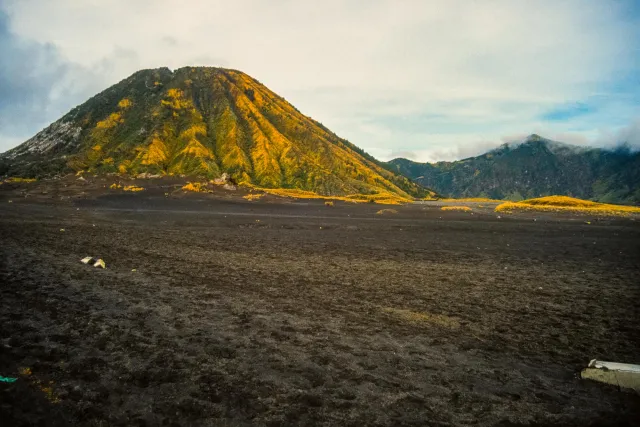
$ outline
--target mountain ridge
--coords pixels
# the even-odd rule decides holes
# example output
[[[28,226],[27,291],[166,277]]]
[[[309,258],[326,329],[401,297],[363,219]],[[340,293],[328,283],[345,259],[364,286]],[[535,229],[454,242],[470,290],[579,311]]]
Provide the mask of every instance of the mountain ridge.
[[[340,138],[320,123],[300,113],[295,107],[250,76],[237,70],[209,67],[184,67],[173,70],[162,68],[141,70],[90,98],[19,146],[0,155],[0,175],[45,176],[63,172],[84,171],[125,174],[156,173],[171,175],[191,175],[213,178],[226,171],[239,182],[267,188],[293,188],[331,195],[391,193],[406,198],[423,197],[433,193],[388,169],[387,165],[378,161],[348,141]]]
[[[450,162],[420,163],[400,158],[389,161],[390,167],[419,183],[449,197],[483,197],[516,200],[553,195],[563,195],[610,203],[621,203],[640,204],[640,155],[624,148],[610,150],[601,148],[583,147],[552,140],[533,134],[521,140],[505,143],[481,155]]]

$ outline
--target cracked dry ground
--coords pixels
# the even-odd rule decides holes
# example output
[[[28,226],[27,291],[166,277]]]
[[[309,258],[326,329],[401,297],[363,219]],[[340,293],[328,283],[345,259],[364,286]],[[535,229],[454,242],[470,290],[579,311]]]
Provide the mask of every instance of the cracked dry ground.
[[[0,252],[0,375],[20,377],[15,384],[0,384],[0,417],[10,425],[84,425],[88,426],[149,425],[481,425],[635,425],[640,419],[640,398],[608,386],[579,380],[577,373],[591,358],[639,363],[640,224],[627,218],[587,224],[579,218],[550,216],[535,221],[525,215],[497,219],[493,213],[444,213],[433,207],[401,206],[396,215],[376,216],[377,206],[341,204],[329,209],[320,202],[276,204],[207,200],[156,200],[134,195],[65,204],[22,203],[0,204]],[[107,270],[94,269],[78,262],[86,255],[103,257]]]

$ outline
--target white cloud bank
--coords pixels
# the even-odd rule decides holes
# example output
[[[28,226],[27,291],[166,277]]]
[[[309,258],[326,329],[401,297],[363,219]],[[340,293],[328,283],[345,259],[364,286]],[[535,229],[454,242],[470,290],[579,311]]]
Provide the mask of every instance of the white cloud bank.
[[[9,15],[11,33],[29,42],[52,45],[63,59],[73,65],[74,77],[85,98],[143,68],[207,65],[234,68],[250,74],[343,137],[384,160],[399,152],[413,152],[419,161],[464,157],[499,144],[504,136],[537,133],[550,137],[565,134],[572,140],[603,144],[606,135],[615,136],[640,113],[619,80],[638,71],[639,21],[628,13],[628,3],[579,0],[425,1],[372,0],[348,1],[233,1],[114,0],[109,2],[90,0],[4,0],[4,7]],[[595,111],[574,119],[550,123],[539,118],[546,112],[567,102],[593,102]],[[76,105],[55,98],[40,121],[29,130],[32,134]],[[0,128],[0,151],[10,148],[16,136],[3,134]]]

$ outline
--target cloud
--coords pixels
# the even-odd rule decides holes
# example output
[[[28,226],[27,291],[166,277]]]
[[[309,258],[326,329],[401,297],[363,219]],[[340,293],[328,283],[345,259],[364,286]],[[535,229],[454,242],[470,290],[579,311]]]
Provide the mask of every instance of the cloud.
[[[15,34],[10,27],[10,17],[0,8],[0,57],[5,59],[0,64],[0,151],[4,151],[24,141],[45,126],[103,87],[98,75],[79,65],[68,61],[61,53],[59,48],[54,44],[26,39]]]
[[[624,127],[618,131],[618,135],[616,140],[621,143],[626,144],[637,150],[640,149],[640,117],[638,117],[629,125]]]
[[[14,137],[31,129],[32,122],[42,123],[42,118],[46,113],[48,102],[54,88],[59,82],[66,71],[65,63],[59,59],[59,54],[53,45],[24,41],[14,36],[9,29],[9,17],[0,9],[0,57],[4,59],[0,64],[0,134],[6,138]]]
[[[640,149],[640,116],[638,116],[629,124],[613,131],[609,130],[602,130],[595,139],[597,145],[610,148],[625,145],[636,151]]]
[[[395,0],[357,1],[326,0],[321,7],[310,1],[192,1],[187,9],[170,0],[115,0],[111,2],[64,0],[4,0],[3,5],[11,15],[11,39],[35,46],[51,46],[63,71],[71,67],[78,93],[86,98],[142,68],[205,65],[231,67],[248,73],[294,104],[300,110],[372,154],[386,159],[395,151],[411,151],[421,160],[434,155],[462,156],[510,134],[547,130],[554,134],[573,133],[594,139],[602,129],[614,130],[630,122],[636,114],[640,88],[635,84],[640,66],[637,53],[640,42],[640,23],[633,1],[603,2],[595,0],[520,2],[501,0],[487,2],[406,0],[400,8]],[[35,133],[43,122],[52,121],[73,107],[81,97],[65,97],[68,79],[55,80],[56,73],[38,92],[45,94],[50,86],[60,96],[35,118],[33,114],[20,125]],[[588,104],[590,114],[566,113],[562,119],[560,107]],[[7,146],[0,135],[0,151]],[[22,61],[32,65],[29,54]]]

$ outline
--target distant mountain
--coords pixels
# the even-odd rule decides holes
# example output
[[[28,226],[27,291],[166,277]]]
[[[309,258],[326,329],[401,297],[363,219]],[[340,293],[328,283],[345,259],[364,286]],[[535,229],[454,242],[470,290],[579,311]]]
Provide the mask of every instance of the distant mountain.
[[[253,78],[236,70],[206,67],[186,67],[174,71],[164,68],[140,71],[90,99],[21,145],[0,156],[0,175],[41,176],[82,170],[99,173],[139,174],[145,172],[158,174],[199,176],[213,178],[226,171],[239,182],[270,188],[292,188],[313,191],[326,195],[391,193],[403,197],[425,197],[430,192],[393,171],[349,142],[340,138],[319,123],[300,113],[297,109]]]
[[[549,140],[534,134],[521,141],[505,144],[480,156],[452,162],[418,163],[403,158],[391,160],[388,164],[396,171],[441,194],[453,197],[484,197],[516,200],[551,195],[565,195],[609,203],[625,203],[640,204],[640,155],[625,148],[613,150],[580,147]]]

